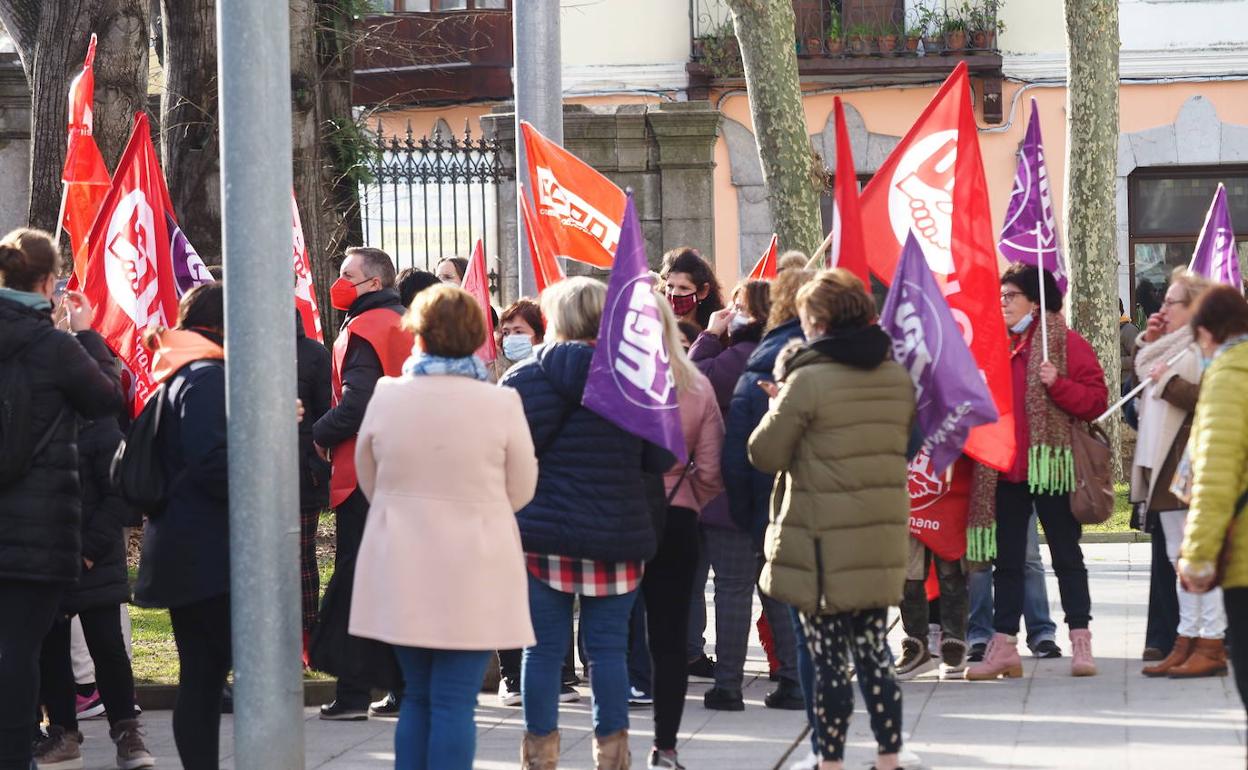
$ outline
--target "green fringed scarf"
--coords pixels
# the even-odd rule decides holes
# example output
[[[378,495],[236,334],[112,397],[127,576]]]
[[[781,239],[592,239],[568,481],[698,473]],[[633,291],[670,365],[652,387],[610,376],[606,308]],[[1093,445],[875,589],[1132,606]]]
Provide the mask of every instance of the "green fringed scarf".
[[[1024,398],[1025,415],[1015,415],[1015,419],[1027,419],[1031,444],[1027,449],[1029,491],[1033,494],[1068,494],[1075,489],[1074,463],[1071,442],[1071,417],[1055,405],[1040,379],[1040,370],[1043,360],[1040,330],[1034,323],[1026,342],[1032,343],[1026,351],[1017,348],[1014,355],[1027,354],[1026,392]],[[967,531],[967,561],[974,563],[987,562],[996,557],[996,521],[995,498],[998,472],[977,463],[974,468]],[[1049,313],[1047,321],[1050,361],[1063,377],[1066,373],[1067,349],[1067,328],[1061,313]]]

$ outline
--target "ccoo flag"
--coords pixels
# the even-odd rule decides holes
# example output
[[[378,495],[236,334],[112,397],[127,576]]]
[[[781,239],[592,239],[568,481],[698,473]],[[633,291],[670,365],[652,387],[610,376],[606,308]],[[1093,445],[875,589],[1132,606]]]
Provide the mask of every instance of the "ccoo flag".
[[[1019,157],[1014,183],[998,245],[1000,251],[1007,261],[1038,266],[1043,262],[1043,268],[1052,273],[1061,292],[1065,294],[1068,287],[1068,277],[1059,241],[1048,173],[1043,148],[1037,103],[1034,97],[1031,101],[1032,111]]]
[[[683,463],[687,457],[674,380],[665,343],[663,322],[648,265],[640,226],[633,200],[630,194],[625,206],[615,263],[610,276],[599,333],[582,401],[582,405],[623,429],[670,451]]]
[[[1193,272],[1215,282],[1233,286],[1243,293],[1243,285],[1233,229],[1230,217],[1225,187],[1219,183],[1200,234],[1189,268]]]
[[[997,421],[998,413],[957,323],[936,282],[915,236],[912,232],[908,237],[880,317],[880,325],[893,339],[893,358],[909,371],[916,390],[916,415],[924,440],[922,451],[930,455],[932,470],[941,474],[961,456],[970,428]]]
[[[292,221],[293,270],[295,275],[295,303],[306,336],[323,344],[324,340],[318,305],[313,285],[308,251],[302,228],[295,195],[292,188],[291,210]]]

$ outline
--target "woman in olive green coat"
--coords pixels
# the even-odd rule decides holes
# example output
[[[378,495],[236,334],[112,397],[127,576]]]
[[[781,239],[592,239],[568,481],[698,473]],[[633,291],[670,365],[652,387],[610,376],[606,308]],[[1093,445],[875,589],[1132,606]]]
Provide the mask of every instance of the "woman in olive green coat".
[[[793,343],[779,358],[777,380],[782,385],[749,442],[750,461],[763,473],[778,473],[764,550],[766,559],[760,585],[767,594],[794,607],[801,613],[815,670],[816,735],[824,768],[841,768],[854,698],[848,675],[850,648],[878,746],[877,770],[894,770],[901,745],[901,697],[886,640],[888,607],[900,602],[906,571],[909,505],[906,450],[916,402],[910,375],[890,358],[891,339],[874,323],[875,306],[858,279],[845,270],[824,271],[798,293],[797,304],[808,344]]]

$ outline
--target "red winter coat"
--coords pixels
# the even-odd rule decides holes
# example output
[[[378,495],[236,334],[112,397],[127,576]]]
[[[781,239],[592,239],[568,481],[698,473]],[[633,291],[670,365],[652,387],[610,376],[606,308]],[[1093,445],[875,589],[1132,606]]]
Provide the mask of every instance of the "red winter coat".
[[[1091,421],[1104,412],[1108,404],[1108,390],[1102,368],[1090,344],[1074,330],[1067,330],[1067,374],[1058,378],[1048,390],[1051,400],[1063,411],[1081,421]],[[1015,434],[1017,450],[1013,467],[1004,476],[1004,480],[1016,483],[1026,482],[1028,474],[1028,449],[1031,445],[1029,421],[1025,402],[1027,385],[1027,367],[1032,339],[1039,327],[1035,323],[1022,337],[1010,336],[1014,346],[1011,356],[1011,369],[1014,393]]]

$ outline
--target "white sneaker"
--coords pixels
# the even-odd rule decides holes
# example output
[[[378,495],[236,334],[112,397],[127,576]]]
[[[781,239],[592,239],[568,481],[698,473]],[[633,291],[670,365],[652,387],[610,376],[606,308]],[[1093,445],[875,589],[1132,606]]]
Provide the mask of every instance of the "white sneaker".
[[[807,754],[788,766],[788,770],[818,770],[820,763],[820,756],[813,751],[809,751]]]
[[[498,692],[498,700],[501,706],[508,707],[512,707],[520,705],[522,700],[519,683],[511,679],[505,677],[500,680]]]
[[[629,706],[650,706],[653,702],[653,698],[651,694],[640,690],[634,687],[630,687]]]

